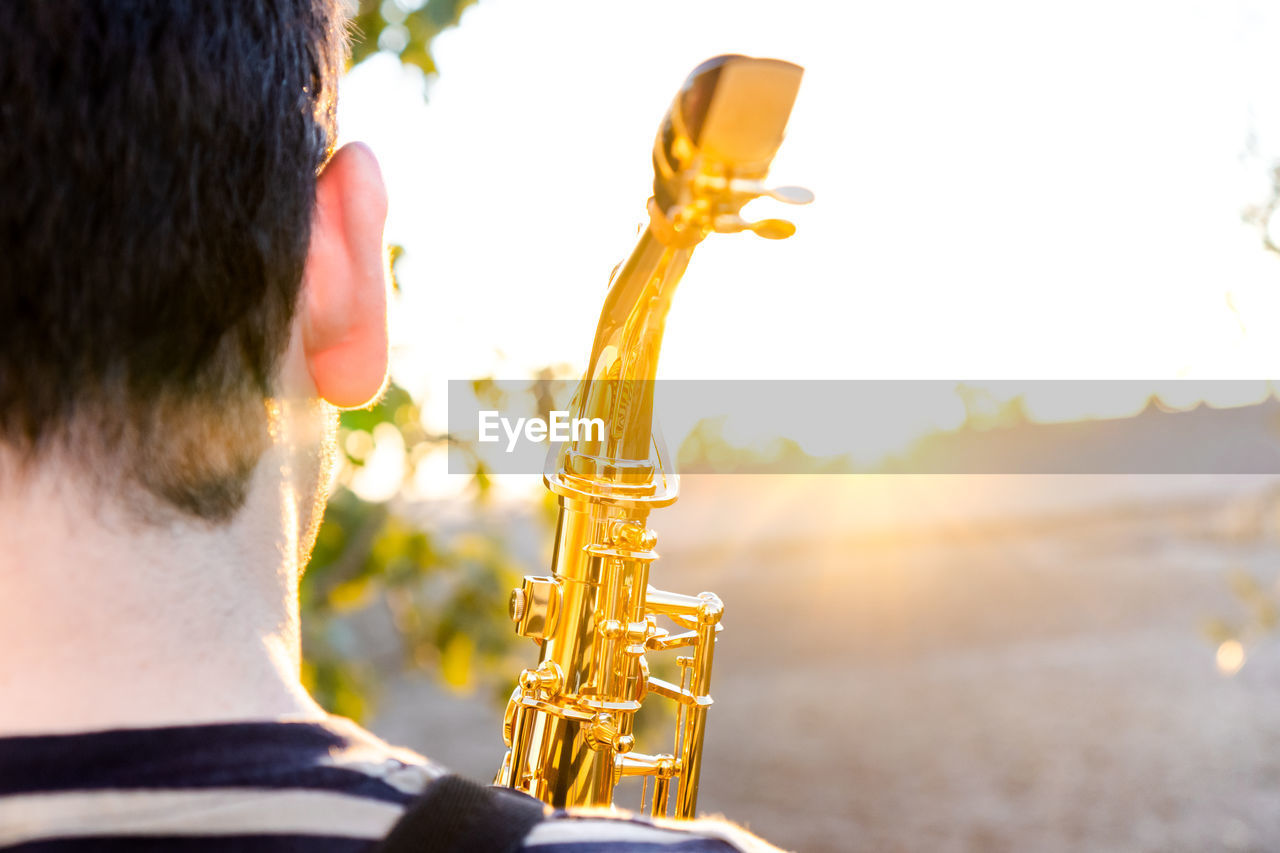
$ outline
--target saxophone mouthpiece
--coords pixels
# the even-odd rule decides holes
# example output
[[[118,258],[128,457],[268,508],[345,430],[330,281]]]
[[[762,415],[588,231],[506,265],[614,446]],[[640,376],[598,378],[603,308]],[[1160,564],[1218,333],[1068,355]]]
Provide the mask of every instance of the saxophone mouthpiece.
[[[782,60],[734,55],[723,55],[706,61],[693,71],[677,96],[671,112],[671,119],[700,155],[733,171],[749,174],[765,172],[782,142],[785,128],[798,92],[803,72],[800,66]]]
[[[663,218],[660,226],[671,242],[694,243],[708,232],[733,233],[747,230],[770,239],[783,239],[796,231],[792,224],[776,218],[749,223],[738,215],[743,204],[763,196],[788,204],[808,204],[814,195],[803,187],[769,187],[763,182],[783,138],[804,71],[800,66],[781,60],[726,54],[707,61],[694,70],[677,95],[660,128],[654,147],[654,205]]]

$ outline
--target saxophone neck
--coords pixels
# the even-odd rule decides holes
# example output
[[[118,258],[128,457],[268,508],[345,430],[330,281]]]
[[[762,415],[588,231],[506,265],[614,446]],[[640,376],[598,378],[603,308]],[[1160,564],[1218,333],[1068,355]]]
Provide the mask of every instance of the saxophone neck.
[[[666,113],[654,143],[654,193],[648,204],[649,221],[638,242],[613,279],[600,316],[586,373],[572,407],[574,418],[601,422],[605,428],[564,446],[548,476],[548,485],[573,482],[595,496],[674,500],[675,479],[660,441],[655,441],[654,386],[665,324],[675,290],[695,248],[708,234],[747,231],[775,240],[794,234],[794,225],[779,218],[748,222],[739,213],[745,203],[765,195],[786,203],[807,203],[812,195],[795,187],[768,189],[762,183],[781,141],[802,76],[801,67],[779,60],[730,55],[714,58],[695,69]]]
[[[614,277],[600,315],[584,382],[579,397],[580,417],[602,419],[608,427],[604,443],[597,443],[589,450],[617,461],[642,462],[649,459],[653,420],[652,397],[667,315],[676,289],[692,254],[692,248],[664,244],[650,224]]]
[[[675,290],[692,254],[692,247],[677,247],[665,244],[658,238],[651,223],[642,233],[635,247],[613,277],[599,317],[585,378],[590,381],[616,380],[629,381],[652,379],[655,375],[665,321]]]

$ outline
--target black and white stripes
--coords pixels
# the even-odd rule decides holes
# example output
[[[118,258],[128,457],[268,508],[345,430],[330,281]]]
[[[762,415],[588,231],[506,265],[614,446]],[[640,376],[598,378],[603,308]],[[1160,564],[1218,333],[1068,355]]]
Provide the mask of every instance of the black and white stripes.
[[[332,718],[324,721],[245,723],[111,731],[69,735],[0,738],[0,850],[28,853],[73,853],[131,851],[280,853],[360,853],[384,838],[413,800],[446,771],[413,753],[391,747],[346,720]],[[721,853],[774,850],[731,825],[700,821],[674,828],[623,816],[557,814],[535,827],[524,842],[530,853]]]

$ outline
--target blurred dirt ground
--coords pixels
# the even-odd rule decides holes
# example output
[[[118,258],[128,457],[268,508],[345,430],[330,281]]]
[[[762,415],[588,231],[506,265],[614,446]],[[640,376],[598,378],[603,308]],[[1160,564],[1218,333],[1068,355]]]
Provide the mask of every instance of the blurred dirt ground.
[[[718,649],[700,808],[745,824],[782,847],[804,851],[1280,850],[1280,640],[1262,633],[1247,645],[1248,659],[1236,676],[1220,675],[1204,624],[1215,617],[1246,617],[1226,578],[1235,569],[1274,585],[1280,566],[1274,499],[1259,491],[1226,501],[1189,497],[1121,509],[1103,507],[948,527],[934,533],[877,535],[835,524],[827,537],[710,546],[676,534],[665,548],[655,584],[682,591],[715,590],[727,602],[726,629]],[[498,712],[484,697],[460,698],[444,693],[423,676],[393,685],[374,730],[479,779],[491,776],[501,756]],[[718,496],[687,492],[682,501],[713,502]]]

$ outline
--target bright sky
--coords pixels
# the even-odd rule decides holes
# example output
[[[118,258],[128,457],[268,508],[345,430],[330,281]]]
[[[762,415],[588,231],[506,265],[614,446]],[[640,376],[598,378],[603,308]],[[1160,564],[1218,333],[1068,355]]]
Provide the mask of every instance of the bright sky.
[[[795,212],[799,235],[779,244],[744,235],[712,236],[694,257],[671,315],[662,360],[666,378],[1280,378],[1280,261],[1263,252],[1240,210],[1266,198],[1269,161],[1280,155],[1280,12],[1263,2],[904,2],[704,0],[483,0],[435,44],[440,71],[423,103],[421,75],[380,57],[356,68],[343,85],[340,117],[344,138],[369,141],[382,162],[393,200],[388,238],[408,247],[400,276],[405,298],[395,319],[396,377],[436,408],[444,403],[444,381],[485,375],[518,378],[545,364],[583,368],[610,269],[628,250],[650,189],[650,146],[660,118],[689,69],[722,51],[774,56],[801,63],[808,71],[773,178],[811,187],[819,201]]]

